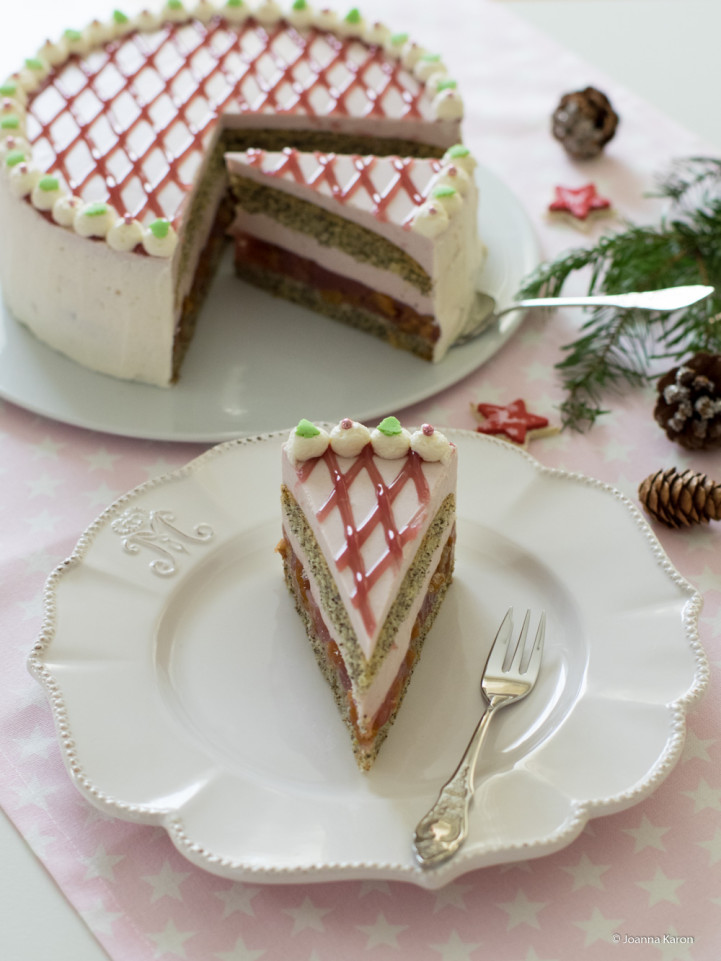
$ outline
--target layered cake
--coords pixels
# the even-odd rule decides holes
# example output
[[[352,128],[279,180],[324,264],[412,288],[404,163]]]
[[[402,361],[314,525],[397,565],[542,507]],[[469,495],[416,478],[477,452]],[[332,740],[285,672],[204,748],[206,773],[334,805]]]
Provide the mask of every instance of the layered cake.
[[[411,433],[390,417],[373,430],[346,418],[328,432],[304,420],[292,431],[282,451],[282,512],[283,538],[278,548],[283,558],[285,577],[319,665],[331,688],[342,717],[349,730],[358,766],[368,771],[395,718],[425,638],[435,618],[452,579],[455,542],[456,447],[429,424]]]
[[[232,0],[216,5],[208,0],[186,7],[178,0],[168,0],[161,10],[130,18],[120,12],[46,43],[0,86],[0,219],[0,284],[9,310],[43,341],[92,370],[158,385],[169,385],[177,375],[231,215],[223,157],[228,150],[282,151],[283,147],[360,155],[438,157],[461,139],[462,100],[440,57],[378,23],[366,23],[356,8],[341,17],[328,10],[313,11],[305,0],[296,0],[285,13],[271,0],[252,7],[243,0]]]
[[[241,277],[300,304],[371,333],[431,361],[439,361],[467,321],[475,301],[477,277],[483,255],[477,229],[477,189],[472,175],[475,162],[466,147],[455,145],[440,159],[310,152],[287,148],[279,152],[254,149],[225,156],[238,212],[230,229],[235,241],[235,268]]]

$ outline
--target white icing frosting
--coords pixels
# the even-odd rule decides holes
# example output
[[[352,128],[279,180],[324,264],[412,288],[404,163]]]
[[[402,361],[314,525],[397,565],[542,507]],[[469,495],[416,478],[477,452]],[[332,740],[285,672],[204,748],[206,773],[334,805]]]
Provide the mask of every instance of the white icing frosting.
[[[364,37],[366,30],[366,23],[363,17],[359,15],[358,19],[354,22],[345,17],[339,20],[336,27],[336,32],[339,37]]]
[[[469,176],[472,175],[477,165],[477,162],[471,151],[461,145],[457,145],[448,149],[441,160],[444,165],[451,164],[465,171]]]
[[[152,256],[167,258],[171,257],[175,250],[178,241],[177,234],[171,224],[167,232],[164,236],[158,236],[149,228],[144,229],[142,243],[146,252]]]
[[[167,3],[163,7],[161,16],[164,21],[179,23],[187,20],[189,15],[183,4]]]
[[[156,30],[160,26],[161,18],[155,13],[148,9],[144,9],[135,17],[134,22],[135,27],[140,30],[150,32]]]
[[[23,136],[19,136],[12,134],[0,140],[0,161],[4,162],[10,152],[17,150],[21,151],[27,159],[31,153],[31,147],[29,143]]]
[[[400,59],[403,55],[404,50],[407,42],[405,34],[390,33],[390,31],[384,46],[385,52],[396,59]]]
[[[27,94],[17,77],[9,77],[3,84],[3,86],[11,89],[11,93],[5,95],[16,102],[21,104],[24,107],[27,103]]]
[[[415,42],[409,41],[404,46],[401,55],[401,62],[404,67],[409,70],[413,70],[417,62],[423,55],[429,52]]]
[[[311,25],[315,20],[315,14],[310,4],[306,4],[304,7],[296,9],[292,7],[287,14],[286,18],[291,25],[298,29],[302,29]]]
[[[470,178],[464,169],[453,163],[449,163],[441,168],[434,181],[433,186],[449,186],[455,189],[460,197],[465,197],[470,188]]]
[[[366,29],[365,39],[370,44],[386,48],[390,38],[391,32],[388,26],[379,21],[376,21],[369,24]]]
[[[275,23],[283,16],[283,12],[278,4],[272,0],[263,0],[258,7],[254,10],[253,15],[260,23],[266,25]]]
[[[432,72],[429,77],[425,80],[426,93],[432,99],[436,96],[442,84],[447,83],[447,89],[454,89],[456,85],[456,81],[449,77],[444,67],[443,71]]]
[[[110,228],[117,219],[117,213],[110,204],[102,204],[102,212],[95,212],[99,209],[96,204],[88,204],[82,204],[76,213],[73,222],[73,228],[80,236],[104,238]]]
[[[223,5],[221,12],[223,17],[233,24],[241,24],[249,17],[250,13],[247,2],[244,2],[240,5],[231,5],[227,3]]]
[[[324,8],[316,12],[315,19],[315,26],[322,30],[334,32],[338,29],[338,14],[333,10],[328,8]]]
[[[444,434],[429,425],[425,425],[412,433],[410,443],[412,448],[426,462],[446,461],[451,455],[453,447]]]
[[[53,206],[52,211],[53,220],[61,226],[72,228],[74,223],[75,217],[82,204],[81,200],[74,196],[64,196],[57,199]]]
[[[463,200],[460,194],[452,184],[449,191],[445,185],[435,185],[431,193],[431,202],[441,205],[447,214],[449,219],[455,216],[461,209],[463,205]],[[436,191],[443,191],[441,195],[436,195]]]
[[[298,434],[295,428],[291,432],[285,446],[286,452],[291,462],[303,461],[323,455],[329,446],[330,440],[329,434],[322,428],[318,428],[318,433],[310,437],[305,437]]]
[[[29,64],[28,60],[18,75],[18,80],[22,87],[29,93],[37,89],[40,84],[47,76],[50,72],[51,68],[47,61],[40,57],[35,57]]]
[[[22,124],[26,116],[25,106],[13,97],[3,97],[0,103],[0,117],[5,116],[14,116],[18,118],[19,124]]]
[[[190,12],[191,16],[203,23],[208,23],[219,11],[215,4],[209,0],[199,0],[192,8]]]
[[[347,457],[356,457],[361,451],[371,441],[371,434],[367,426],[355,421],[343,420],[330,431],[330,446],[338,456]]]
[[[94,45],[92,39],[89,34],[87,29],[82,31],[66,30],[63,36],[70,54],[86,55]]]
[[[111,248],[118,251],[130,251],[143,242],[144,234],[143,228],[139,221],[126,217],[120,217],[109,229],[106,236],[106,241]]]
[[[41,185],[43,182],[42,178],[33,188],[30,196],[32,204],[36,209],[44,211],[52,211],[55,203],[62,197],[66,195],[66,191],[59,185],[50,189],[45,188]]]
[[[25,162],[21,162],[10,169],[10,183],[11,189],[16,197],[21,198],[29,195],[42,175],[41,171]]]
[[[429,238],[436,237],[449,226],[449,216],[444,206],[436,200],[428,200],[418,207],[411,220],[411,228],[423,236]]]
[[[445,88],[436,94],[432,101],[432,105],[437,119],[447,120],[458,119],[463,117],[464,108],[462,98],[455,88]]]
[[[97,19],[93,19],[85,28],[83,32],[89,43],[91,48],[101,44],[108,40],[112,37],[113,31],[112,27],[109,23],[103,22]]]
[[[425,54],[418,58],[413,67],[413,74],[419,81],[424,82],[428,81],[431,76],[438,75],[444,75],[448,72],[445,66],[435,55],[429,54]]]
[[[67,59],[69,52],[67,41],[62,37],[54,41],[47,39],[38,51],[38,57],[44,60],[51,66],[57,66],[63,63]]]
[[[400,433],[389,435],[385,434],[376,427],[371,433],[371,441],[373,448],[375,454],[385,459],[392,460],[398,459],[406,455],[410,448],[410,434],[407,429],[401,428]]]

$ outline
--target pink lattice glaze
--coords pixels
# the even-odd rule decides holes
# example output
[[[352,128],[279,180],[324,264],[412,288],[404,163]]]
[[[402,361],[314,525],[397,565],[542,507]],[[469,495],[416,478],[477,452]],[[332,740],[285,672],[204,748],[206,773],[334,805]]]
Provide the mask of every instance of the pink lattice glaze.
[[[442,169],[441,160],[418,160],[409,157],[341,156],[324,152],[302,153],[290,147],[279,153],[270,153],[257,149],[248,150],[245,155],[247,165],[260,169],[269,176],[292,181],[302,186],[329,193],[340,204],[352,203],[366,209],[379,221],[400,222],[404,228],[409,228],[411,219],[417,207],[427,199],[433,176]],[[400,207],[400,215],[392,209]]]
[[[193,19],[181,24],[166,23],[151,32],[133,31],[81,55],[75,54],[53,69],[30,97],[27,108],[27,132],[36,166],[59,177],[67,189],[84,200],[109,202],[121,216],[126,213],[144,222],[163,217],[176,222],[221,115],[228,125],[286,126],[293,117],[303,118],[300,126],[326,126],[350,120],[431,122],[433,118],[425,86],[380,48],[355,38],[342,38],[315,28],[300,32],[282,20],[268,26],[251,19],[235,26],[219,16],[205,23]]]

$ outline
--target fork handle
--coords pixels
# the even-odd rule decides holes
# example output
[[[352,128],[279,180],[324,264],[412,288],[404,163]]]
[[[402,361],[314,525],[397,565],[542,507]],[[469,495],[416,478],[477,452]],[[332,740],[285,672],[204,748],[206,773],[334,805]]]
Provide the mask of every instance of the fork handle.
[[[424,867],[436,865],[451,857],[461,846],[467,837],[469,808],[474,792],[474,775],[480,748],[494,712],[495,705],[491,703],[481,717],[455,771],[440,790],[437,800],[416,826],[413,844],[417,861]]]

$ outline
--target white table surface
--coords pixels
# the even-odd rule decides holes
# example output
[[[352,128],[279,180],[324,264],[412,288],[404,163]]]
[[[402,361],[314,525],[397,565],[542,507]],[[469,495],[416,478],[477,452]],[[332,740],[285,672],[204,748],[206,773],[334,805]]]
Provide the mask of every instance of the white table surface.
[[[721,150],[721,114],[716,105],[719,76],[717,49],[721,26],[721,4],[716,0],[498,0],[595,66]],[[107,961],[107,956],[4,814],[0,811],[0,958],[4,961]],[[31,37],[36,30],[40,11],[46,33],[53,36],[69,23],[82,22],[71,14],[93,8],[86,0],[35,0],[28,11],[16,4],[14,16]],[[19,45],[17,32],[1,31],[0,36],[0,65],[11,65]]]

